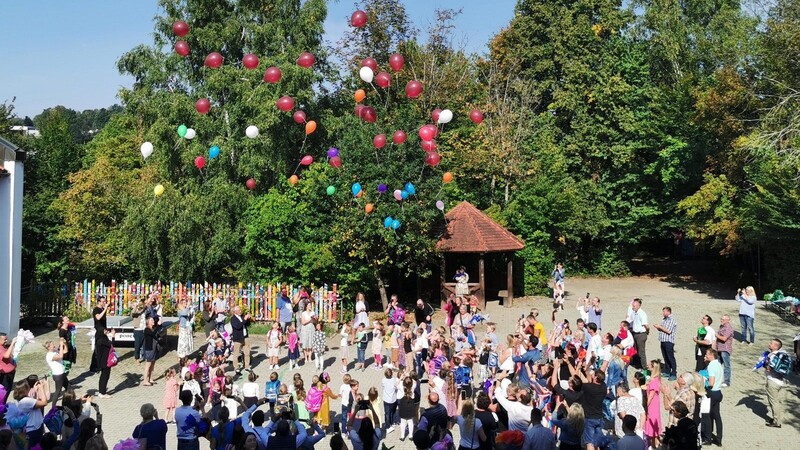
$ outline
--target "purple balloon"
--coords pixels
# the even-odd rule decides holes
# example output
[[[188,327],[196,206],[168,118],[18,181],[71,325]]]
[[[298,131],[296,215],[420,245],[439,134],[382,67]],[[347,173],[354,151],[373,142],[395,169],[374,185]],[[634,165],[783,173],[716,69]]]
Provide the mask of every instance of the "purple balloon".
[[[378,192],[382,194],[383,193],[387,192],[388,188],[386,184],[380,183],[377,188]]]
[[[332,147],[328,149],[327,154],[328,158],[333,158],[339,155],[339,152],[337,148],[333,147]]]
[[[445,207],[444,202],[440,200],[439,199],[436,203],[436,207],[441,211],[443,211]]]

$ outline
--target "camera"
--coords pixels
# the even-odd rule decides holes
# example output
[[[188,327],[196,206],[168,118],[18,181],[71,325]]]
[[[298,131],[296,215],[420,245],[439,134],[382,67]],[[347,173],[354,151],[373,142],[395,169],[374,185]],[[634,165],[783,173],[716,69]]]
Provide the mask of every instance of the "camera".
[[[370,408],[370,402],[367,400],[361,400],[360,402],[359,400],[357,407],[357,411],[364,410],[369,410]]]

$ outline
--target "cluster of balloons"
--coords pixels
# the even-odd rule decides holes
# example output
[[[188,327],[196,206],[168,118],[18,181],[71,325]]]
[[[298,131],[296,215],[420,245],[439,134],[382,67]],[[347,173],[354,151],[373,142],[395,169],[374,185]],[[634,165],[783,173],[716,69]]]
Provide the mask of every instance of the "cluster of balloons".
[[[384,227],[387,228],[391,228],[396,231],[396,230],[400,228],[401,224],[401,222],[397,219],[392,218],[391,216],[387,216],[384,220]]]

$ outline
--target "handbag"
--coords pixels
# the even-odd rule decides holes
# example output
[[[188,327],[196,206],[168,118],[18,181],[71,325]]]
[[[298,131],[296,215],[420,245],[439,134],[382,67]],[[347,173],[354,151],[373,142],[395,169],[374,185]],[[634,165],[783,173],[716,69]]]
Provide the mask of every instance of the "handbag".
[[[109,350],[109,352],[106,363],[106,367],[109,368],[115,367],[118,364],[119,360],[117,353],[115,349],[112,344]]]
[[[700,414],[706,414],[710,413],[711,402],[710,397],[704,395],[701,400],[700,409]]]

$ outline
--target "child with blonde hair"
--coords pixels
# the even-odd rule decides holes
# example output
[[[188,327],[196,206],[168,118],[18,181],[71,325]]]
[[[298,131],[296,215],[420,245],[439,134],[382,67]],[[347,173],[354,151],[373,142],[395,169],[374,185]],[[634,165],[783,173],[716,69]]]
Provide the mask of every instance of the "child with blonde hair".
[[[164,376],[166,380],[164,395],[163,400],[163,404],[166,410],[165,419],[168,423],[174,423],[174,414],[177,407],[178,393],[179,387],[177,373],[174,368],[170,368],[165,371]]]

